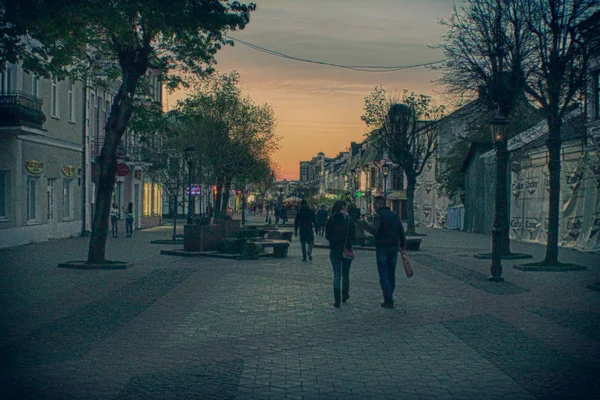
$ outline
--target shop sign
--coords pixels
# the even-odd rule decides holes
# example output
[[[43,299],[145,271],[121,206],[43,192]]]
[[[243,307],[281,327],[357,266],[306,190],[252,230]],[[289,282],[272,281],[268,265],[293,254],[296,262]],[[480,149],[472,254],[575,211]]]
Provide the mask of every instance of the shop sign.
[[[39,174],[43,171],[44,167],[44,163],[34,160],[30,161],[25,162],[25,166],[28,171],[33,174]]]
[[[123,177],[128,175],[130,171],[130,167],[128,165],[124,164],[118,164],[117,167],[117,176]]]
[[[73,177],[75,174],[75,167],[71,165],[66,165],[61,168],[61,169],[63,173],[66,177]]]

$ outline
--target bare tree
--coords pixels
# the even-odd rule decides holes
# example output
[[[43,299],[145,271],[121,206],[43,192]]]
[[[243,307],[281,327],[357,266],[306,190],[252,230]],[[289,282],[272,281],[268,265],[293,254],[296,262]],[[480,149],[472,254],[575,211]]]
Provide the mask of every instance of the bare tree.
[[[379,86],[365,98],[365,112],[361,118],[369,128],[373,129],[368,135],[373,138],[375,144],[381,147],[388,155],[392,161],[403,169],[407,179],[407,233],[415,235],[414,210],[414,195],[417,179],[421,174],[430,157],[435,153],[438,143],[436,128],[432,122],[443,116],[445,109],[444,105],[438,106],[434,105],[431,97],[421,94],[409,93],[405,90],[403,95],[399,102],[388,96],[384,88]]]
[[[548,215],[548,235],[545,259],[542,264],[553,265],[558,263],[559,216],[560,210],[560,177],[561,163],[560,154],[562,141],[561,132],[564,116],[577,99],[578,94],[585,86],[585,78],[590,52],[591,42],[595,40],[594,35],[585,35],[581,27],[582,22],[590,18],[593,13],[598,11],[599,0],[529,0],[527,11],[527,27],[532,33],[535,43],[534,61],[537,67],[528,78],[526,88],[527,94],[540,105],[548,125],[548,137],[546,144],[549,155],[549,165],[550,193]],[[598,17],[594,23],[598,25]]]
[[[525,82],[533,68],[531,35],[527,28],[526,9],[527,0],[466,0],[462,6],[454,5],[453,14],[448,20],[441,20],[440,24],[448,29],[441,46],[446,57],[445,63],[440,68],[445,72],[439,82],[445,85],[449,94],[454,95],[459,102],[469,99],[478,98],[481,103],[474,111],[485,120],[470,124],[478,126],[471,130],[467,140],[477,140],[480,131],[488,129],[486,120],[490,120],[493,115],[499,114],[509,120],[508,135],[511,136],[533,125],[537,120],[531,107],[525,96]],[[499,163],[500,174],[504,179],[499,179],[500,205],[495,208],[498,219],[495,223],[502,231],[501,254],[506,255],[510,253],[508,200],[506,163]],[[447,178],[459,175],[459,166],[466,153],[466,147],[459,143],[454,145],[454,150],[462,149],[455,158],[450,154],[446,158],[450,157],[441,168]],[[507,155],[506,139],[498,147],[500,157]]]

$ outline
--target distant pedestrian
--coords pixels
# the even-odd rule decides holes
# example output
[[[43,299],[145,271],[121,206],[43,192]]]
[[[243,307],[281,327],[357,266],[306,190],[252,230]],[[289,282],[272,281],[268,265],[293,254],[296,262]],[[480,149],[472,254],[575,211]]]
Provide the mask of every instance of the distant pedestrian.
[[[312,252],[314,244],[314,231],[316,231],[316,218],[314,213],[308,206],[306,200],[301,200],[301,206],[296,215],[294,227],[295,227],[295,235],[298,236],[298,230],[300,233],[300,238],[303,262],[307,262],[307,256],[309,261],[312,261]]]
[[[112,232],[113,238],[117,238],[118,236],[118,221],[120,216],[119,209],[117,203],[113,202],[110,212],[110,217]]]
[[[352,261],[352,258],[345,255],[346,251],[352,251],[352,244],[355,238],[355,226],[353,220],[348,215],[346,209],[346,202],[342,200],[337,200],[331,208],[331,214],[326,224],[326,238],[329,242],[330,246],[330,260],[333,268],[334,278],[333,282],[334,294],[334,307],[340,308],[340,301],[345,303],[349,298],[349,274]]]
[[[133,204],[131,201],[128,205],[127,209],[124,208],[125,216],[126,230],[127,238],[131,238],[133,233],[133,224],[134,220],[133,209]]]
[[[282,220],[282,224],[286,224],[287,222],[287,210],[285,206],[286,205],[282,205],[280,211],[280,216]]]
[[[317,232],[318,235],[323,236],[325,233],[325,229],[327,221],[328,215],[327,211],[326,210],[325,205],[322,205],[320,210],[318,211],[316,216],[317,220],[318,227]]]
[[[277,205],[276,204],[274,211],[276,221],[276,225],[278,225],[279,220],[281,217],[281,207]]]
[[[376,259],[381,289],[382,289],[384,301],[381,306],[385,308],[394,308],[395,273],[399,249],[404,253],[406,242],[406,235],[402,224],[399,215],[388,207],[383,196],[377,196],[374,200],[374,206],[375,212],[372,224],[367,224],[364,228],[375,236],[376,252]]]

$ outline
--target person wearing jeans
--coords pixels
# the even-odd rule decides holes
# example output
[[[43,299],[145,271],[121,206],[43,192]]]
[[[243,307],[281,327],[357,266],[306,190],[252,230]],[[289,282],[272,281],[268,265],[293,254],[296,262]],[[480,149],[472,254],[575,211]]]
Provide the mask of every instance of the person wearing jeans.
[[[134,203],[130,202],[127,209],[124,209],[126,218],[125,219],[126,225],[126,229],[127,237],[131,239],[133,232],[133,224],[134,220],[133,209],[133,204]]]
[[[334,277],[333,281],[334,295],[334,307],[339,308],[341,302],[345,303],[349,298],[349,274],[352,260],[343,257],[344,249],[352,250],[352,244],[355,239],[355,228],[353,220],[348,215],[346,211],[346,203],[343,201],[338,201],[332,206],[331,215],[326,224],[326,238],[330,244],[330,260],[332,265]]]
[[[301,207],[296,214],[294,226],[295,226],[295,235],[298,236],[298,230],[300,233],[300,238],[303,260],[302,258],[303,263],[307,261],[307,256],[309,261],[312,261],[312,251],[314,244],[314,232],[317,228],[315,214],[307,205],[306,200],[301,200]]]
[[[374,206],[375,212],[373,224],[364,226],[366,230],[375,236],[376,250],[376,259],[379,277],[384,300],[381,306],[385,308],[394,308],[395,275],[399,246],[401,251],[405,251],[406,237],[404,229],[398,214],[393,211],[387,206],[383,196],[377,196],[374,200]]]

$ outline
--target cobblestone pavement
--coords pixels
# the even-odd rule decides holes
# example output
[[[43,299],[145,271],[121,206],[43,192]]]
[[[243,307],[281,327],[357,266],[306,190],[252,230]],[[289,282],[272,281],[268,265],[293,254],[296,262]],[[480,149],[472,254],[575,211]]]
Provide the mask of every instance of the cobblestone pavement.
[[[514,261],[504,262],[505,283],[488,283],[489,261],[472,258],[473,254],[489,251],[491,239],[487,236],[426,228],[421,251],[408,253],[414,264],[415,277],[406,279],[399,265],[395,310],[383,309],[373,252],[359,251],[351,269],[351,299],[339,309],[332,308],[332,274],[327,249],[315,249],[313,262],[303,263],[297,238],[293,240],[287,259],[262,258],[255,261],[160,256],[160,250],[170,246],[149,244],[151,240],[168,238],[170,226],[135,232],[134,238],[108,239],[108,258],[135,262],[128,270],[90,271],[56,268],[58,262],[86,258],[88,238],[69,239],[0,250],[0,398],[5,399],[503,399],[597,399],[600,392],[600,293],[585,287],[599,280],[600,256],[561,249],[561,260],[588,266],[587,271],[561,272],[524,272],[513,269]],[[543,258],[543,246],[513,242],[511,249]]]

